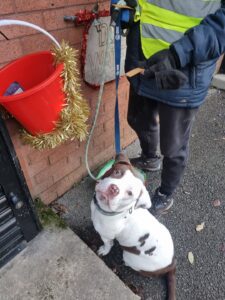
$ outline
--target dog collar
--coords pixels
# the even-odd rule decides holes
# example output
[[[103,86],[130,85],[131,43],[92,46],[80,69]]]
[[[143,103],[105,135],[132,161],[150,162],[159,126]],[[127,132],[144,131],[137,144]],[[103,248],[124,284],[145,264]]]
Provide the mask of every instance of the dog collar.
[[[108,216],[114,216],[125,213],[124,211],[120,212],[109,212],[102,209],[99,205],[96,198],[96,194],[94,194],[93,199],[95,205],[98,211],[102,214]],[[132,214],[133,210],[133,206],[129,208],[126,212],[126,214],[128,210],[129,214]]]

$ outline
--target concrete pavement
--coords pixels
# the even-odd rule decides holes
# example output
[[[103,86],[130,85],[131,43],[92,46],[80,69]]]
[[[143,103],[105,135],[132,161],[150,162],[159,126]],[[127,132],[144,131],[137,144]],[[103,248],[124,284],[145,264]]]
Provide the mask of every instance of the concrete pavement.
[[[87,246],[84,242],[69,229],[61,229],[51,228],[43,231],[18,255],[4,267],[0,271],[0,300],[98,300],[113,300],[117,299],[130,300],[138,300],[139,298],[105,265],[103,261],[94,254]]]

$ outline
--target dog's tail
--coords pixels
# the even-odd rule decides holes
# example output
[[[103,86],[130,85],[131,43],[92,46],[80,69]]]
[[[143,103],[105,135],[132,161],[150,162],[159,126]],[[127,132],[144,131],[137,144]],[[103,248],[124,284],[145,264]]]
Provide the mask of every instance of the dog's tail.
[[[173,265],[172,267],[167,274],[167,300],[176,300],[176,260],[173,261]]]

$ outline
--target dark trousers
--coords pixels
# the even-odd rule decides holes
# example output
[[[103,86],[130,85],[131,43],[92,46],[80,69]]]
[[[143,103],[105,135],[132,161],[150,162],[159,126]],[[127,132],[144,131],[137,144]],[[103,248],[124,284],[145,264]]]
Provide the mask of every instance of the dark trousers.
[[[148,158],[155,157],[157,153],[158,144],[160,143],[160,149],[163,157],[161,179],[161,192],[169,195],[173,193],[180,181],[184,172],[185,167],[187,163],[189,148],[189,139],[192,126],[196,113],[198,109],[180,108],[170,106],[162,103],[136,94],[131,87],[130,92],[128,111],[128,122],[131,127],[136,133],[139,139],[143,154]]]

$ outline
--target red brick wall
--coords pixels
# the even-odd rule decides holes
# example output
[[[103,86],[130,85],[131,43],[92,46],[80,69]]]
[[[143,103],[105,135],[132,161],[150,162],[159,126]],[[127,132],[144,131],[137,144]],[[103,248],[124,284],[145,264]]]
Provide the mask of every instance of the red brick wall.
[[[36,151],[28,145],[23,145],[19,137],[19,125],[12,119],[7,121],[7,125],[31,193],[33,197],[39,197],[46,203],[50,203],[58,197],[62,195],[87,174],[85,167],[84,160],[85,142],[70,141],[52,150]],[[0,2],[0,18],[18,19],[34,23],[49,31],[59,41],[66,39],[75,49],[80,49],[82,36],[83,27],[76,28],[71,24],[65,23],[63,20],[64,15],[72,15],[81,9],[91,9],[96,1],[92,0],[40,0],[36,1],[26,0],[5,0]],[[102,163],[106,161],[114,155],[114,117],[115,87],[114,83],[106,84],[102,103],[96,129],[90,146],[89,159],[90,166],[92,170]],[[14,26],[0,27],[0,29],[9,39],[7,42],[1,34],[0,37],[0,67],[25,54],[41,50],[48,50],[51,46],[51,42],[44,35],[40,34],[29,28]],[[120,109],[121,131],[121,143],[123,148],[131,143],[135,138],[135,134],[128,126],[126,120],[128,93],[128,83],[126,78],[122,78],[120,85]],[[90,105],[92,114],[89,121],[90,123],[94,114],[98,91],[95,90],[82,83],[82,91]],[[100,1],[100,9],[108,8],[109,1]]]

